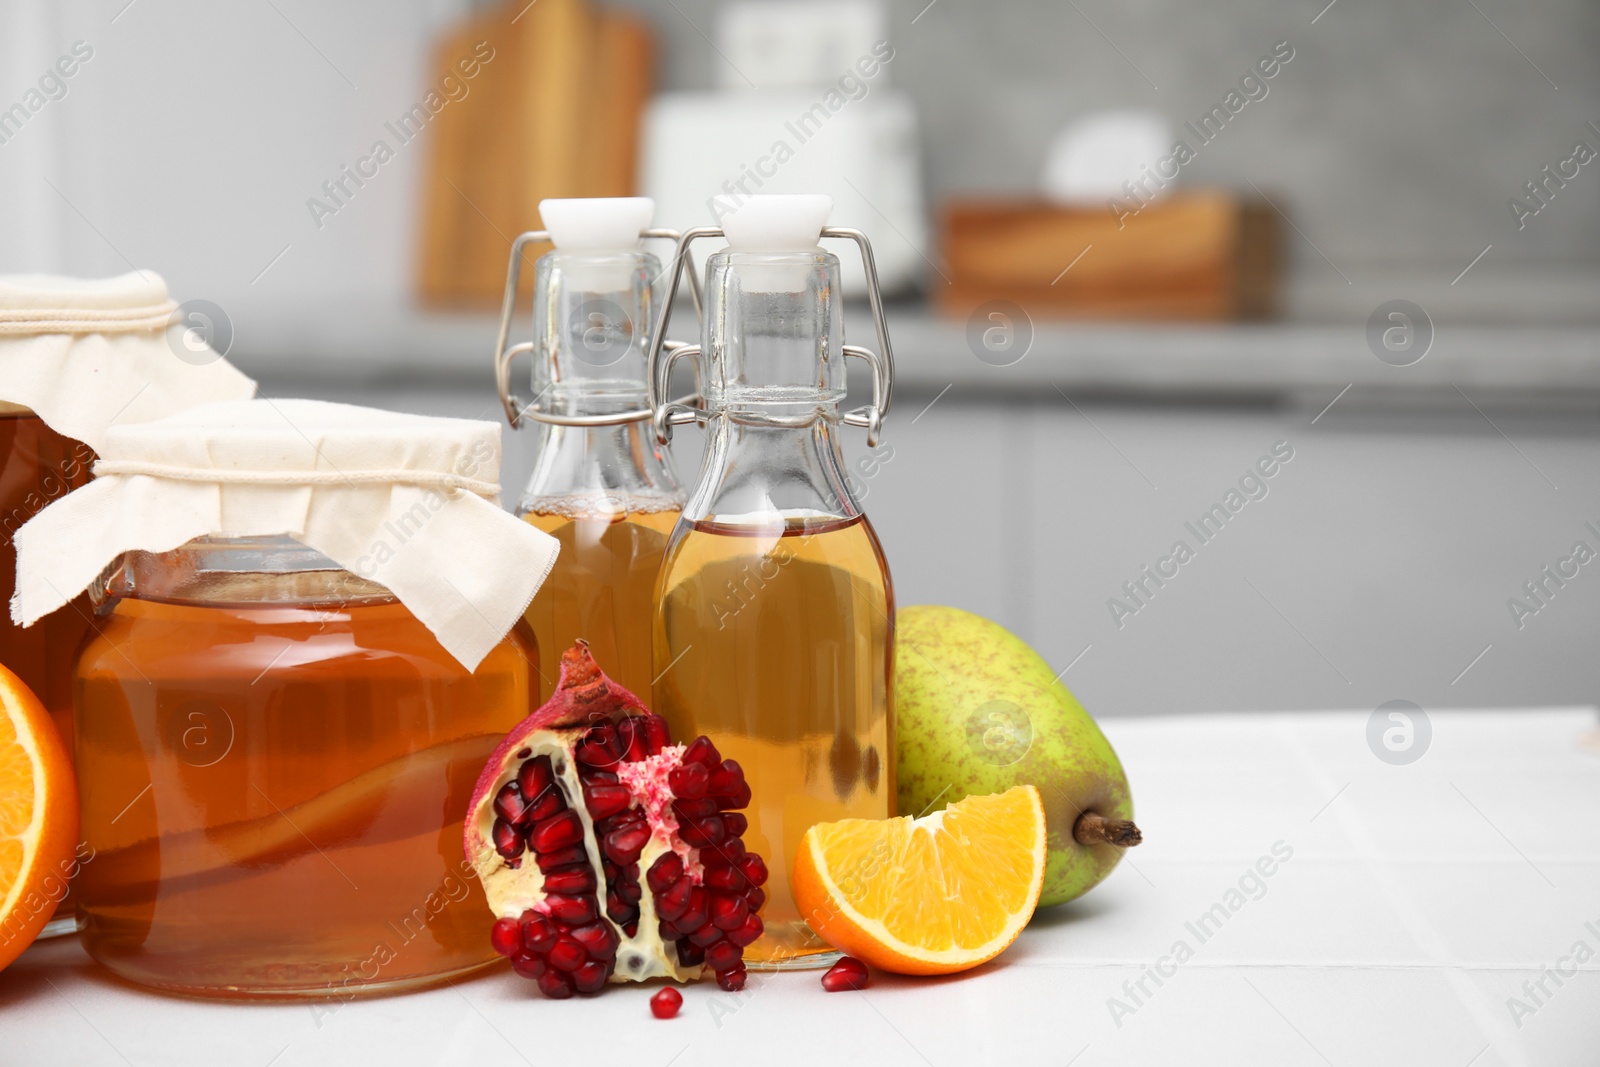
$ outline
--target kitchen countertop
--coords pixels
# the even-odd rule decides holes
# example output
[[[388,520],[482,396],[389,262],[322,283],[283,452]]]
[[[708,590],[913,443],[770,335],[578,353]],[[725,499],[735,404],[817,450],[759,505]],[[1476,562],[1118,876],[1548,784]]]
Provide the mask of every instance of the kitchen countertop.
[[[541,999],[503,970],[431,991],[344,1003],[236,1005],[157,996],[113,980],[69,940],[37,944],[0,976],[1,1064],[444,1064],[620,1062],[639,1067],[711,1062],[951,1065],[1128,1063],[1516,1065],[1593,1064],[1600,1034],[1600,766],[1594,708],[1436,712],[1413,722],[1412,763],[1397,766],[1366,711],[1107,720],[1103,725],[1130,771],[1146,840],[1102,886],[1080,901],[1041,913],[1006,955],[971,974],[927,981],[879,975],[864,993],[824,994],[813,974],[754,975],[744,994],[725,994],[707,982],[686,990],[681,1016],[665,1023],[649,1016],[646,990],[614,986],[598,997],[558,1003]]]

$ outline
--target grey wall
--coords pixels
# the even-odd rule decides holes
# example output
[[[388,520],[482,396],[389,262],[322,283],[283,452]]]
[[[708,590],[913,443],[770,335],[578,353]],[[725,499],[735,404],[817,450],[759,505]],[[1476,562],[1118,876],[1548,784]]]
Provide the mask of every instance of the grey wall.
[[[1600,256],[1600,161],[1590,165],[1519,233],[1505,202],[1542,168],[1568,156],[1579,138],[1600,150],[1600,134],[1584,125],[1600,118],[1600,5],[1586,0],[1339,0],[1317,19],[1327,0],[1274,3],[1263,0],[938,0],[919,17],[928,0],[889,0],[893,81],[916,96],[925,133],[927,181],[934,198],[957,191],[1023,190],[1036,182],[1049,133],[1087,109],[1133,106],[1154,108],[1177,124],[1205,113],[1274,42],[1289,40],[1296,57],[1184,172],[1185,180],[1246,190],[1251,180],[1289,210],[1309,240],[1347,275],[1372,264],[1445,263],[1461,269],[1490,242],[1496,249],[1484,266],[1545,261],[1594,263]],[[670,87],[703,88],[716,84],[719,59],[708,42],[719,0],[628,0],[651,14],[668,43],[666,81]],[[1303,240],[1290,242],[1295,265],[1343,284],[1315,250]]]

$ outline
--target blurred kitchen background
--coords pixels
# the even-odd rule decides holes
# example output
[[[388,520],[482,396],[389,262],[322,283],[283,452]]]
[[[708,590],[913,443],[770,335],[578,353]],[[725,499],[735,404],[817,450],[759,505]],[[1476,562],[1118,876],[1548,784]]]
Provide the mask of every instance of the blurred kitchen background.
[[[1600,565],[1563,564],[1579,541],[1600,548],[1600,6],[1586,0],[1294,0],[1000,0],[609,0],[405,0],[331,4],[308,0],[0,0],[0,270],[105,275],[146,267],[164,274],[176,299],[209,301],[219,344],[273,396],[311,396],[499,420],[491,370],[496,305],[512,236],[536,226],[542,196],[653,194],[661,226],[710,225],[716,195],[817,189],[835,195],[834,221],[870,233],[885,277],[899,374],[894,410],[875,455],[850,431],[850,457],[888,555],[900,603],[946,602],[994,617],[1036,645],[1095,714],[1374,706],[1398,698],[1429,707],[1594,703],[1600,690]],[[513,503],[531,465],[532,431],[507,434],[505,488]],[[676,438],[679,475],[693,483],[700,441],[691,426]],[[1146,576],[1182,539],[1194,554],[1159,586]],[[1219,503],[1232,517],[1205,540],[1189,529]],[[862,309],[852,309],[851,340],[871,341]]]

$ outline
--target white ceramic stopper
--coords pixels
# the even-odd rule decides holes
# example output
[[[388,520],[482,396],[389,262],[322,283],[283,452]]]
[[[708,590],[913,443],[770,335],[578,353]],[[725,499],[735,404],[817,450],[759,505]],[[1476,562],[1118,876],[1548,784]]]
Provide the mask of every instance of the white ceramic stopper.
[[[636,251],[640,246],[640,232],[650,227],[655,208],[654,201],[646,197],[623,198],[578,198],[541,200],[539,210],[544,226],[556,248],[562,252],[589,254]]]
[[[742,253],[775,254],[815,251],[818,247],[821,231],[827,226],[833,205],[831,196],[820,194],[765,194],[749,196],[733,211],[723,216],[722,225],[730,250]]]

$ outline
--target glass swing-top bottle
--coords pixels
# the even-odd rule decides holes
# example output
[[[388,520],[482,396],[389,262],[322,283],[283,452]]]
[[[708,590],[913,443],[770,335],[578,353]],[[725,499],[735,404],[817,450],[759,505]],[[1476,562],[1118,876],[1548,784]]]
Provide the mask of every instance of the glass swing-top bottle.
[[[790,896],[788,867],[804,831],[817,822],[853,817],[880,819],[893,815],[895,764],[892,699],[894,605],[891,582],[879,541],[851,490],[841,451],[840,423],[865,427],[874,446],[892,387],[892,363],[869,243],[858,231],[825,228],[832,203],[827,196],[754,196],[715,229],[689,230],[679,242],[668,300],[676,290],[691,240],[724,235],[729,247],[707,260],[702,346],[674,351],[663,365],[655,345],[651,375],[658,436],[664,440],[675,422],[700,421],[706,424],[706,450],[698,481],[669,540],[657,587],[653,703],[679,736],[709,735],[723,757],[739,761],[753,790],[744,842],[769,865],[764,936],[745,952],[754,967],[820,966],[837,957],[807,926]],[[819,246],[820,237],[851,238],[861,248],[878,336],[878,353],[842,343],[839,259]],[[662,392],[676,356],[699,356],[704,407],[663,403]],[[862,358],[873,368],[873,404],[845,413],[845,356]]]
[[[539,642],[542,695],[548,696],[559,677],[559,654],[581,637],[610,676],[634,692],[648,695],[652,678],[650,629],[658,567],[684,498],[664,448],[651,435],[646,378],[649,330],[656,311],[661,263],[641,247],[643,237],[677,239],[676,231],[648,229],[655,206],[649,198],[544,199],[539,208],[546,231],[521,234],[513,245],[502,311],[496,368],[500,396],[513,429],[529,418],[539,425],[535,467],[516,513],[560,542],[560,556],[525,615]],[[524,246],[549,240],[555,248],[535,262],[533,340],[507,348]],[[532,352],[534,399],[524,406],[511,392],[510,364],[522,352]]]

